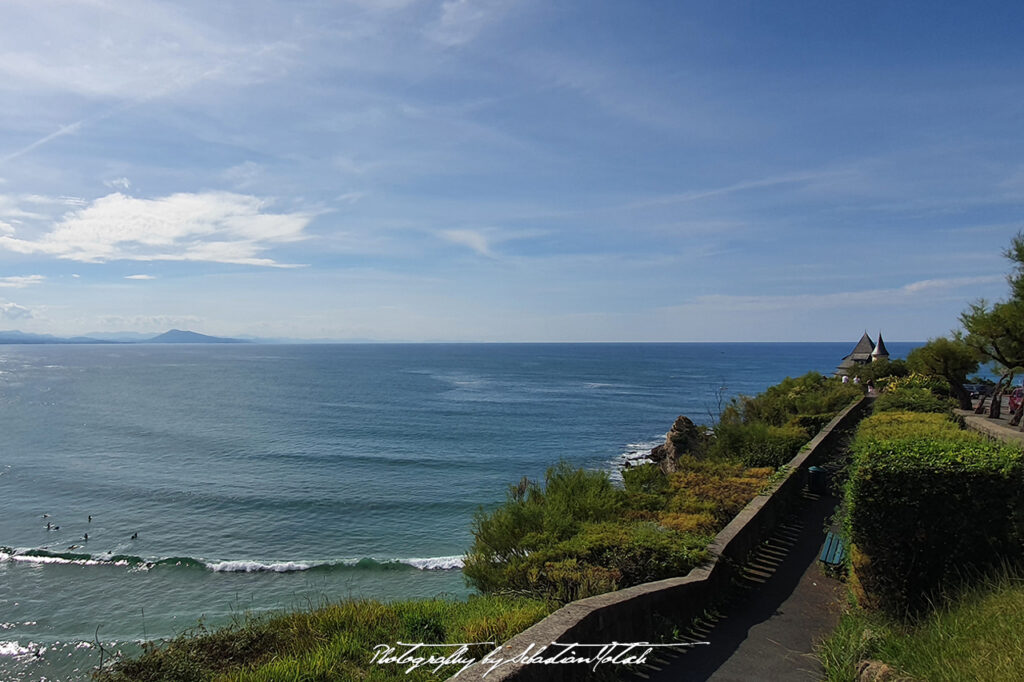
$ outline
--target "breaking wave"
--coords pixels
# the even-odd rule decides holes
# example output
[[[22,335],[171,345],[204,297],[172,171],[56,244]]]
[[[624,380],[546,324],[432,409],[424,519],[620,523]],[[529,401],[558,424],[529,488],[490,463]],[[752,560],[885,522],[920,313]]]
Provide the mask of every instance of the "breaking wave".
[[[464,558],[460,556],[451,556],[420,558],[379,558],[367,557],[350,559],[277,561],[256,559],[216,560],[192,557],[178,557],[148,558],[131,555],[96,555],[68,552],[53,552],[35,549],[17,550],[7,547],[0,547],[0,562],[43,564],[59,564],[89,566],[116,566],[142,570],[173,568],[199,569],[222,573],[250,573],[263,572],[286,573],[304,571],[365,570],[454,570],[462,568]]]

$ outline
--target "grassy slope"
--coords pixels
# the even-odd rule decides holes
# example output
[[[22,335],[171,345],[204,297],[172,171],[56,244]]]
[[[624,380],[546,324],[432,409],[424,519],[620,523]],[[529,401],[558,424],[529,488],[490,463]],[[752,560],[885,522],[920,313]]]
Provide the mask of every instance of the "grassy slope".
[[[966,680],[1001,682],[1020,678],[1024,667],[1024,579],[1007,575],[976,588],[949,605],[938,609],[915,627],[903,625],[875,614],[854,610],[844,615],[837,630],[822,646],[821,656],[830,682],[844,682],[856,679],[855,667],[858,661],[865,659],[881,660],[917,680],[960,682]]]
[[[463,643],[504,641],[546,616],[554,607],[539,601],[504,597],[476,597],[467,601],[427,600],[387,603],[368,600],[349,600],[310,611],[252,620],[231,627],[208,632],[187,633],[148,651],[138,658],[122,661],[96,677],[104,682],[195,682],[212,679],[230,681],[399,680],[410,682],[439,679],[439,675],[422,667],[406,675],[402,666],[370,664],[375,646],[400,642]],[[478,658],[494,647],[478,647],[467,655]],[[445,655],[452,650],[439,648],[427,653]],[[455,667],[440,672],[455,673]]]

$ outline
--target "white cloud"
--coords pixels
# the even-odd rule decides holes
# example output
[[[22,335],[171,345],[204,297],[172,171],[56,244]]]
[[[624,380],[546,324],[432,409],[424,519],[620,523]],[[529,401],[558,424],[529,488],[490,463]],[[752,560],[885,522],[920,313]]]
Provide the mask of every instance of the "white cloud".
[[[286,266],[262,254],[274,245],[301,240],[312,216],[304,213],[265,213],[268,202],[257,197],[224,192],[193,193],[180,193],[156,199],[138,199],[116,193],[97,199],[86,207],[67,214],[49,232],[34,240],[0,234],[0,248],[27,254],[41,253],[75,261],[96,263],[117,260],[154,261],[202,261],[265,266]]]
[[[110,188],[122,191],[128,191],[131,187],[131,181],[126,177],[122,177],[113,179],[104,182],[105,185]]]
[[[10,302],[0,303],[0,318],[13,320],[20,319],[29,319],[33,317],[32,311],[23,306]]]
[[[0,277],[0,287],[7,288],[23,288],[31,285],[38,284],[44,281],[45,277],[41,275],[30,275],[28,276],[16,276]]]
[[[427,37],[443,45],[451,47],[462,45],[475,39],[479,33],[503,15],[511,3],[507,0],[446,0],[441,7],[441,17],[426,30]]]
[[[439,235],[446,240],[456,244],[468,247],[480,255],[488,257],[494,257],[488,236],[482,232],[477,230],[461,229],[442,230]]]
[[[918,281],[903,286],[899,291],[903,293],[910,294],[940,289],[946,289],[977,284],[988,284],[1005,281],[1005,277],[1000,275],[989,275],[985,276],[951,278],[931,279]]]
[[[153,280],[157,278],[151,275],[143,274],[135,274],[131,275],[125,276],[125,279],[136,280]]]

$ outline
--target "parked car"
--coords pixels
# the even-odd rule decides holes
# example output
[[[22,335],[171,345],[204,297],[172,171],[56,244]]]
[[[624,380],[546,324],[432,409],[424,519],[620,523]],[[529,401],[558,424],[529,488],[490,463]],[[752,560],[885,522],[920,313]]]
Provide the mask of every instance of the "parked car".
[[[1009,410],[1012,414],[1016,412],[1024,401],[1024,387],[1016,387],[1011,391],[1009,398]]]

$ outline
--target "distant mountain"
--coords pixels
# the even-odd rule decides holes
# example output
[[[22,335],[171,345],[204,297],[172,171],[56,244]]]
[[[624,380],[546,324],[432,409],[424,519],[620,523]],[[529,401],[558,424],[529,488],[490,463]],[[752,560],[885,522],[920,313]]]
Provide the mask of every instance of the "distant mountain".
[[[210,336],[186,330],[181,330],[173,329],[143,342],[148,343],[179,344],[202,344],[235,343],[248,343],[248,341],[240,339]]]
[[[46,334],[39,334],[27,333],[15,330],[8,330],[4,331],[0,331],[0,344],[84,344],[117,343],[113,341],[102,340],[89,337],[82,337],[64,338]]]

